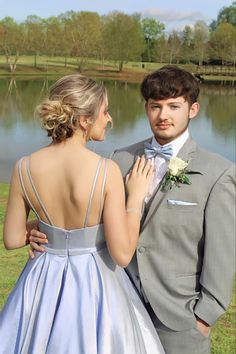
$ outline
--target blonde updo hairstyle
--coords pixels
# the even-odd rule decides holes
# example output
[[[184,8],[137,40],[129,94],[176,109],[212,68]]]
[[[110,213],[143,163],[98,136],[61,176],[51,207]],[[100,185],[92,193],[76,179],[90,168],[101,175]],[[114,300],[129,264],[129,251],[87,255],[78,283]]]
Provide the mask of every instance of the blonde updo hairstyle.
[[[101,106],[107,94],[106,89],[103,84],[99,83],[92,79],[79,74],[74,74],[62,77],[51,86],[48,99],[38,106],[36,110],[42,122],[42,126],[47,132],[48,136],[52,137],[53,141],[57,142],[61,142],[72,136],[79,127],[82,128],[79,124],[79,120],[80,116],[85,116],[89,118],[89,122],[91,123],[90,128],[95,121],[99,112]],[[89,130],[84,133],[89,141]]]

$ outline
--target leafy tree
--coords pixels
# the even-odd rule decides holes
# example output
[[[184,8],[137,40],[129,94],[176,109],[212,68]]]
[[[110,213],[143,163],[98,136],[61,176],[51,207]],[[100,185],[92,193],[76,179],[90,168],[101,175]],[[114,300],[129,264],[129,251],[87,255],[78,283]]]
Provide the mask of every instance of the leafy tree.
[[[24,23],[26,31],[26,47],[27,51],[34,54],[34,66],[37,67],[37,58],[38,54],[42,53],[44,47],[45,41],[45,26],[44,21],[43,19],[39,17],[34,15],[29,15],[26,19],[25,23]]]
[[[10,17],[6,17],[0,21],[0,46],[1,50],[5,56],[7,64],[8,64],[10,72],[14,72],[16,70],[17,62],[21,54],[25,49],[25,40],[26,38],[25,33],[25,29],[23,24],[18,24]]]
[[[192,58],[193,46],[193,29],[189,26],[188,25],[184,27],[182,34],[182,38],[181,53],[181,57],[182,61],[190,63],[188,62],[190,62]]]
[[[60,40],[60,51],[61,55],[64,55],[65,61],[64,59],[65,67],[67,67],[67,61],[69,56],[71,56],[74,43],[72,40],[73,36],[73,23],[71,22],[71,18],[74,12],[70,11],[65,13],[58,16],[60,23],[62,34]]]
[[[167,62],[168,60],[169,55],[168,40],[167,40],[165,35],[163,34],[159,39],[154,42],[152,53],[152,57],[153,61],[155,61],[161,63]]]
[[[236,1],[233,1],[231,6],[225,7],[222,8],[219,13],[217,19],[217,25],[219,25],[221,23],[228,23],[233,25],[236,26]]]
[[[208,59],[207,58],[207,46],[210,34],[208,25],[203,21],[197,21],[194,26],[193,35],[193,42],[194,44],[193,49],[193,53],[194,57],[198,62],[199,65],[202,65],[203,61]]]
[[[180,58],[180,56],[181,40],[177,31],[173,30],[171,34],[169,35],[168,42],[169,59],[169,63],[172,64],[174,62],[178,62]]]
[[[146,44],[146,49],[144,54],[147,58],[148,62],[152,61],[151,60],[151,53],[153,49],[154,45],[159,38],[163,35],[163,31],[165,30],[165,25],[162,23],[152,18],[143,18],[141,22],[142,29],[144,36]]]
[[[136,60],[140,60],[141,54],[144,48],[144,42],[143,35],[140,23],[136,16],[129,16],[123,13],[119,12],[113,12],[107,16],[105,21],[103,34],[105,47],[108,54],[108,58],[117,61],[119,64],[119,71],[122,71],[123,65],[125,61]]]
[[[219,58],[224,66],[225,62],[232,62],[235,66],[236,58],[236,27],[229,23],[225,23],[223,22],[218,25],[218,26],[215,31],[212,32],[210,41],[211,47],[212,56],[215,60],[215,58]]]
[[[81,71],[88,57],[95,57],[98,53],[98,49],[101,38],[101,21],[100,17],[97,13],[93,12],[70,12],[66,24],[66,29],[68,32],[71,41],[73,45],[72,48],[72,55],[75,55],[77,57],[78,65],[78,70]]]
[[[63,27],[59,18],[52,16],[54,17],[50,17],[45,20],[45,30],[46,28],[45,35],[45,48],[44,46],[45,53],[51,56],[60,55],[62,54],[62,41],[64,34]]]

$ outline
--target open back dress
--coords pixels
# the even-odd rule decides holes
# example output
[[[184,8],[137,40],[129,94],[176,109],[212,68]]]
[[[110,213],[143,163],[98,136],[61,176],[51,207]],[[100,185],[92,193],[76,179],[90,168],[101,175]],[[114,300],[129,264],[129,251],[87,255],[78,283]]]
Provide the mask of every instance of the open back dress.
[[[29,259],[6,303],[0,315],[0,354],[7,354],[164,354],[163,349],[154,327],[138,294],[123,268],[114,263],[108,251],[106,244],[103,224],[98,224],[94,226],[87,226],[98,176],[103,165],[103,180],[101,194],[101,207],[104,200],[104,187],[106,179],[107,160],[100,159],[96,170],[83,228],[68,230],[53,225],[52,221],[38,193],[30,173],[29,159],[27,156],[26,165],[29,180],[35,195],[49,223],[41,220],[27,194],[22,174],[22,159],[19,164],[19,175],[23,192],[27,202],[38,218],[39,229],[47,235],[48,241],[44,253],[35,252],[35,259]]]

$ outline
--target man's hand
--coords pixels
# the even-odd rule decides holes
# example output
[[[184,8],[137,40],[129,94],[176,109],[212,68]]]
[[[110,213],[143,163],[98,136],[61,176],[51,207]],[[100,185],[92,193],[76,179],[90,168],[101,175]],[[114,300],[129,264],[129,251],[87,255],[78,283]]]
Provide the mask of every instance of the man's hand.
[[[208,337],[210,333],[211,329],[211,325],[210,327],[208,324],[198,317],[196,319],[197,323],[197,327],[200,332],[201,332],[203,336]]]
[[[46,244],[48,243],[47,236],[41,232],[36,229],[31,229],[29,239],[30,247],[29,251],[29,255],[33,260],[34,256],[34,251],[38,251],[43,253],[45,251],[41,244]]]

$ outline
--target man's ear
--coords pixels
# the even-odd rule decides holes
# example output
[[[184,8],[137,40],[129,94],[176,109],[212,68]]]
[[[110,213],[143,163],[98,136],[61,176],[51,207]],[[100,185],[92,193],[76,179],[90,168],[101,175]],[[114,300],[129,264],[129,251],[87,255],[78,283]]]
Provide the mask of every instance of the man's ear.
[[[194,102],[191,107],[189,113],[189,119],[192,119],[196,117],[200,109],[200,106],[198,102]]]

